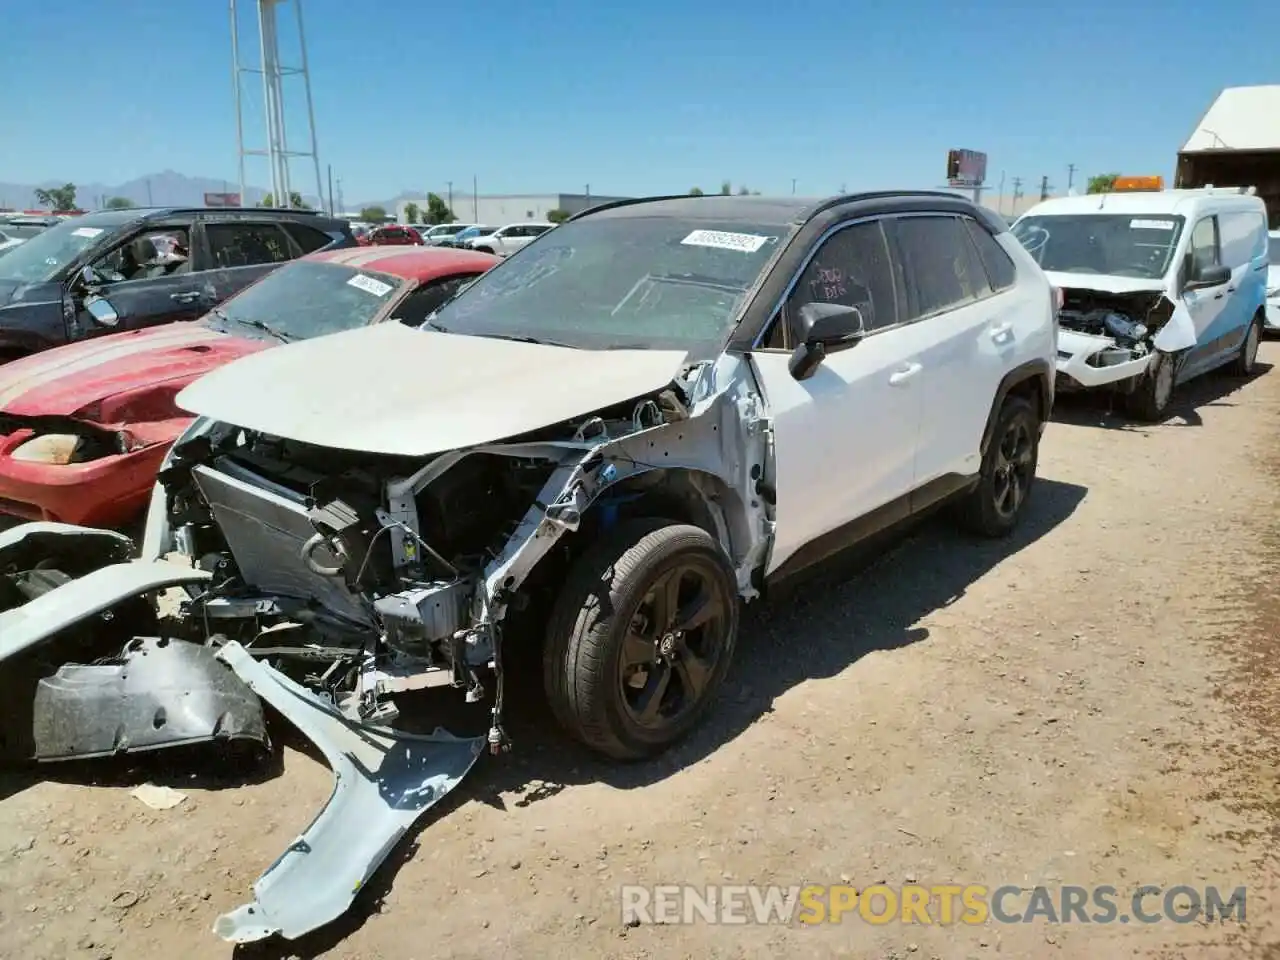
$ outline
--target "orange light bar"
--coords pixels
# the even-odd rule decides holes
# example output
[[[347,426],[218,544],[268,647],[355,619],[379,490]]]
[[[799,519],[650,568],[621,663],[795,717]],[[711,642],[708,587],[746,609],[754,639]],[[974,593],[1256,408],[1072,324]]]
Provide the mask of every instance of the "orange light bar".
[[[1155,176],[1123,176],[1117,177],[1112,187],[1112,192],[1138,192],[1151,191],[1158,192],[1164,189],[1163,176],[1153,175]]]

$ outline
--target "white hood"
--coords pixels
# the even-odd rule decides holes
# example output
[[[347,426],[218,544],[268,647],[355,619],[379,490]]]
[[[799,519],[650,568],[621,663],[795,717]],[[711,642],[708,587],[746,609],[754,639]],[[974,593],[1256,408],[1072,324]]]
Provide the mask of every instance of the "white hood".
[[[592,351],[416,330],[391,322],[302,341],[244,357],[197,380],[178,394],[177,404],[186,411],[234,425],[321,446],[390,455],[423,456],[505,439],[663,389],[677,377],[686,355],[679,351],[622,350]]]
[[[1163,278],[1156,279],[1134,278],[1094,274],[1045,271],[1050,283],[1057,287],[1067,289],[1084,289],[1115,293],[1147,292],[1158,293],[1165,292],[1167,285]]]

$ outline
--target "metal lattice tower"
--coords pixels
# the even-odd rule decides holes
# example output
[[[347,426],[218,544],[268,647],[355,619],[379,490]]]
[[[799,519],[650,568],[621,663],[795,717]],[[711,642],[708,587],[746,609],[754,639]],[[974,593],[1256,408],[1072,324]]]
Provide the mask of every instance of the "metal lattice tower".
[[[290,159],[310,158],[314,166],[316,195],[324,197],[321,180],[301,0],[251,0],[257,11],[260,57],[258,66],[247,66],[240,60],[240,27],[236,0],[229,0],[230,8],[233,72],[237,127],[238,168],[241,203],[247,205],[245,166],[246,157],[266,157],[270,168],[272,197],[277,206],[289,206],[293,189],[290,174]],[[245,147],[243,78],[245,74],[257,74],[262,78],[266,149]],[[305,92],[308,150],[289,149],[286,133],[286,100],[284,79],[300,78]],[[288,4],[294,7],[300,53],[300,66],[283,67],[280,60],[278,9]]]

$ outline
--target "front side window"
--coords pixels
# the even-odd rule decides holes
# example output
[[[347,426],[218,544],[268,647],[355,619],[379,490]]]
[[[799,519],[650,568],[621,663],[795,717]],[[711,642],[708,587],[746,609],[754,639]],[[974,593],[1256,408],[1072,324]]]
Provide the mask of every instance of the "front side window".
[[[964,305],[989,294],[990,290],[986,274],[961,218],[948,216],[904,217],[894,225],[907,281],[914,287],[917,297],[913,316],[924,317]]]
[[[562,225],[481,277],[430,319],[430,327],[460,334],[533,339],[586,349],[633,348],[679,349],[708,356],[720,351],[745,299],[779,244],[792,228],[774,225],[633,214],[589,218]]]
[[[793,331],[797,329],[798,311],[807,303],[837,304],[858,309],[866,332],[894,325],[900,321],[894,279],[886,236],[879,220],[850,226],[840,230],[825,241],[805,268],[787,300],[788,321]]]
[[[1044,270],[1083,274],[1093,274],[1154,280],[1165,277],[1177,248],[1185,220],[1181,216],[1162,214],[1125,214],[1094,213],[1069,215],[1022,217],[1015,226],[1012,232]]]
[[[1280,234],[1274,234],[1269,236],[1269,264],[1272,266],[1280,266]]]
[[[1191,236],[1190,254],[1192,273],[1199,273],[1208,267],[1216,265],[1220,262],[1216,218],[1206,217],[1196,223]]]
[[[378,272],[356,269],[345,265],[300,259],[272,272],[223,303],[215,315],[215,321],[250,328],[265,328],[285,340],[303,339],[367,325],[395,298],[403,283],[401,278]]]
[[[144,231],[96,260],[90,265],[102,279],[109,283],[151,279],[190,272],[189,232],[181,227],[161,227]]]

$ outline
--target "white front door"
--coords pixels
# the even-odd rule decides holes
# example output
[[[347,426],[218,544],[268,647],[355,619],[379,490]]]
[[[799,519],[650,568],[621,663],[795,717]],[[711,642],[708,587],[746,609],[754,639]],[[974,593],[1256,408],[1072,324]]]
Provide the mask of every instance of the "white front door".
[[[917,437],[922,409],[923,368],[919,361],[919,325],[899,324],[899,295],[881,222],[865,221],[840,229],[823,243],[795,283],[767,349],[755,353],[752,359],[768,408],[774,432],[773,486],[776,495],[774,544],[766,572],[771,573],[803,547],[883,508],[902,502],[913,486]],[[854,345],[830,353],[809,377],[798,381],[787,368],[798,328],[798,308],[809,302],[841,303],[860,308],[867,335]]]

